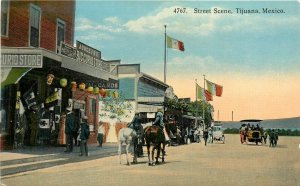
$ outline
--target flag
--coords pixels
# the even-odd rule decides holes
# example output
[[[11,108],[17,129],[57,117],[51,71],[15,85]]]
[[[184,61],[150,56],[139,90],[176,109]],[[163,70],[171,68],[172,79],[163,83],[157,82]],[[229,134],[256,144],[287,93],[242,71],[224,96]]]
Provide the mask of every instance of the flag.
[[[184,45],[183,42],[180,41],[172,38],[168,36],[166,36],[166,44],[167,48],[171,48],[176,49],[182,51],[186,50],[184,49]]]
[[[223,88],[222,86],[211,82],[207,80],[206,79],[207,89],[208,91],[211,95],[222,96]]]
[[[205,90],[197,84],[196,84],[197,100],[200,99],[198,100],[207,101],[213,101],[213,98],[211,94],[206,90]]]

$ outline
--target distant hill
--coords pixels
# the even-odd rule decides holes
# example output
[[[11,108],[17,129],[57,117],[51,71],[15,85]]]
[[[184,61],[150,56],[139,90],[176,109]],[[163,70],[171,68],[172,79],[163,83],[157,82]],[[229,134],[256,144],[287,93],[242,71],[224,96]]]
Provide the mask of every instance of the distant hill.
[[[263,120],[261,123],[262,127],[266,129],[270,128],[287,129],[295,130],[296,129],[300,130],[300,117],[296,117],[292,118],[277,119]],[[223,128],[239,128],[241,124],[240,122],[235,122],[225,121],[220,123],[224,124],[223,125]]]

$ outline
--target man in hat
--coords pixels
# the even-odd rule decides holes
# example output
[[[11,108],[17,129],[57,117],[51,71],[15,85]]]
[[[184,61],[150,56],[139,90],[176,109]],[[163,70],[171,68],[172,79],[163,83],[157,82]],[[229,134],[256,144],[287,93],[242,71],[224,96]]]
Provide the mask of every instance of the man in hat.
[[[66,151],[64,152],[68,152],[68,153],[73,151],[73,131],[75,126],[74,121],[75,123],[75,116],[74,112],[73,112],[71,107],[67,107],[67,109],[66,109],[68,113],[66,115],[65,130],[66,138],[66,142],[67,146],[66,147]]]
[[[40,120],[39,109],[37,105],[33,105],[31,107],[30,105],[29,115],[28,113],[29,120],[28,124],[29,122],[30,139],[30,145],[35,145],[37,144],[38,132],[39,124]]]
[[[141,120],[140,117],[139,112],[136,112],[134,117],[131,123],[130,123],[128,127],[134,129],[136,132],[138,136],[136,143],[137,144],[136,148],[136,152],[135,152],[139,157],[143,155],[142,138],[143,132],[143,128],[141,124]]]
[[[88,156],[88,152],[87,141],[89,137],[90,133],[89,127],[87,123],[87,116],[83,116],[82,121],[82,123],[80,125],[80,132],[79,136],[80,140],[80,156],[83,156],[85,154],[87,156]]]
[[[170,146],[170,139],[165,129],[165,125],[163,121],[164,118],[163,117],[162,109],[158,109],[158,111],[156,115],[155,122],[154,120],[153,125],[159,126],[163,131],[165,136],[165,140]]]
[[[103,132],[103,124],[99,124],[98,129],[97,140],[99,144],[99,145],[97,146],[102,147],[103,141],[103,135],[104,137]]]
[[[136,112],[134,117],[132,121],[131,122],[128,127],[133,129],[137,131],[138,130],[140,129],[141,124],[141,120],[139,114],[139,112]]]

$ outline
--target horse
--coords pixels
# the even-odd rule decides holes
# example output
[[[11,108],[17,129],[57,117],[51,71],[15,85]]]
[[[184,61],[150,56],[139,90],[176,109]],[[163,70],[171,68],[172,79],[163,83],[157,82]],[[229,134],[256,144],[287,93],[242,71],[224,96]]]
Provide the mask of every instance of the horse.
[[[164,132],[163,131],[160,127],[153,125],[154,126],[149,126],[144,129],[144,138],[146,142],[147,147],[148,161],[148,165],[151,166],[151,165],[154,166],[154,165],[159,163],[158,159],[160,155],[160,151],[162,150],[162,163],[164,162],[165,150],[165,145],[166,145]],[[152,161],[150,161],[150,147],[151,143],[153,144],[151,158],[152,156]],[[156,161],[154,163],[154,158],[155,148],[157,151]],[[161,147],[162,144],[162,149]]]
[[[126,147],[126,155],[127,165],[131,165],[130,161],[129,160],[129,151],[133,152],[132,151],[132,147],[134,149],[133,154],[134,155],[133,159],[133,163],[137,163],[137,156],[136,149],[138,136],[135,130],[130,128],[121,128],[119,131],[118,136],[118,140],[119,146],[118,150],[120,165],[122,162],[121,157],[122,151],[122,147],[125,143]]]

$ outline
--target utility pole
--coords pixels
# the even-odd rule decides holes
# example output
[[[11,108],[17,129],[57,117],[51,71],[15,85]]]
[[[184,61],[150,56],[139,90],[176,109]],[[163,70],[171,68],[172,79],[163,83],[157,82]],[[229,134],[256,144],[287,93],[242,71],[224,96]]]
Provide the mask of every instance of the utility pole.
[[[233,120],[233,110],[232,112],[232,122]]]

